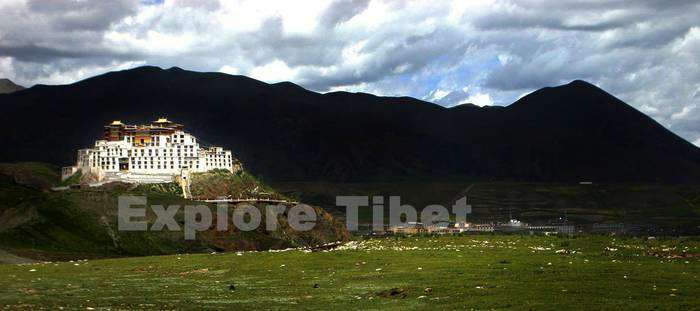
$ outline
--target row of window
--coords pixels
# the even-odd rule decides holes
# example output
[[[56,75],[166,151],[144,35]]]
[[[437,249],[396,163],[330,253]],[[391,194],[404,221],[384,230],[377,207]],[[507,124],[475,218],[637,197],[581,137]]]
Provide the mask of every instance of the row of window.
[[[152,154],[151,152],[138,154],[138,152],[134,154],[130,154],[130,159],[150,158],[161,159],[169,159],[187,157],[195,157],[195,153],[188,152],[182,153],[178,152],[175,154],[168,154],[167,152],[163,154],[158,153]],[[230,154],[223,156],[206,156],[206,160],[210,161],[221,160],[229,160],[232,158]],[[91,157],[95,162],[98,158],[103,160],[105,159],[113,161],[120,155],[110,156],[99,156],[95,154]]]
[[[151,162],[168,161],[172,162],[177,160],[181,162],[185,161],[183,156],[177,157],[136,157],[128,158],[128,163],[135,163],[133,162],[141,163],[141,161],[146,162]],[[114,164],[118,163],[118,158],[114,157],[99,157],[100,161],[99,162],[103,164]],[[204,160],[208,163],[229,162],[232,160],[229,158],[217,158],[213,159],[207,158]],[[93,162],[97,162],[97,158],[93,156]]]
[[[151,165],[156,164],[163,163],[164,165],[169,161],[171,166],[176,163],[182,163],[192,165],[192,163],[197,163],[200,161],[185,160],[182,158],[177,159],[177,158],[164,159],[158,158],[132,158],[127,162],[132,165],[137,165],[146,164],[150,163]],[[232,162],[229,160],[221,160],[223,159],[211,160],[211,161],[207,159],[205,162],[208,165],[216,165],[229,164]],[[114,165],[120,162],[114,158],[101,158],[100,165]],[[93,163],[97,163],[97,161],[93,161]]]
[[[189,165],[183,165],[179,164],[175,165],[171,162],[170,165],[158,163],[159,164],[147,163],[142,164],[138,163],[133,165],[131,169],[180,169],[184,166],[189,167],[193,167],[197,169],[201,168],[198,163],[193,166],[190,162]],[[118,170],[118,165],[101,164],[99,168],[106,170]],[[220,165],[206,165],[209,167],[213,167],[226,168],[226,166]]]

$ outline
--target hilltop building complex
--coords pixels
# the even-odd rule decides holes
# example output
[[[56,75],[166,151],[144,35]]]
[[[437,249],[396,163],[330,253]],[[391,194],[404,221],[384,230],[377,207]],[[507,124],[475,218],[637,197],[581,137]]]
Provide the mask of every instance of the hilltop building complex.
[[[96,141],[93,148],[78,150],[77,161],[76,165],[64,168],[61,177],[65,180],[79,171],[85,176],[89,176],[96,182],[115,180],[130,182],[152,183],[172,181],[174,176],[178,176],[190,172],[204,172],[215,169],[223,169],[233,172],[239,169],[240,165],[237,160],[233,158],[230,150],[225,150],[221,147],[202,147],[194,136],[184,131],[183,125],[172,122],[163,117],[149,124],[145,125],[128,125],[116,120],[104,127],[104,135],[102,139]]]

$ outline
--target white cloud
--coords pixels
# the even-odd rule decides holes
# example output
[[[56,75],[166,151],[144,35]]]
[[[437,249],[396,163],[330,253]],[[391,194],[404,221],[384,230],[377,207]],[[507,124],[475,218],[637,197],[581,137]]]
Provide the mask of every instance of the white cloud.
[[[681,111],[678,112],[671,115],[671,119],[674,120],[682,119],[686,118],[689,114],[695,107],[696,106],[684,106]]]
[[[659,109],[655,107],[651,106],[645,104],[640,107],[640,111],[641,111],[647,114],[657,114],[659,111]]]
[[[17,76],[14,71],[16,71],[15,70],[12,63],[13,59],[9,57],[0,57],[0,74],[5,76],[3,77],[13,77]],[[20,83],[23,81],[15,80],[15,82]]]
[[[479,93],[478,93],[468,97],[463,103],[470,103],[474,104],[478,106],[488,106],[493,105],[493,101],[489,94]]]
[[[236,75],[240,73],[240,70],[237,68],[232,66],[226,65],[225,65],[218,69],[218,72],[227,73],[227,74]]]
[[[296,74],[297,70],[291,68],[284,62],[280,60],[275,60],[271,62],[264,65],[253,68],[249,73],[250,76],[256,79],[271,83],[277,82],[288,81],[294,81]]]
[[[451,92],[444,90],[438,88],[431,92],[426,98],[427,100],[432,101],[438,101],[443,98]]]

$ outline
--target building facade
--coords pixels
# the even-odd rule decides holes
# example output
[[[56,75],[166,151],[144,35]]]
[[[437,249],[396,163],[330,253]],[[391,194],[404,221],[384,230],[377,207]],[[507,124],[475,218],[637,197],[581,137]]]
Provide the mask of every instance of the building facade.
[[[63,169],[63,176],[64,180],[78,171],[94,176],[98,181],[110,176],[134,176],[145,175],[168,176],[180,175],[183,169],[193,172],[204,172],[215,169],[223,169],[233,172],[237,161],[233,158],[230,150],[225,150],[221,147],[202,147],[194,136],[186,132],[181,124],[174,123],[163,117],[149,124],[145,125],[127,125],[119,121],[115,121],[104,127],[104,135],[102,139],[96,141],[93,148],[78,150],[76,166]]]

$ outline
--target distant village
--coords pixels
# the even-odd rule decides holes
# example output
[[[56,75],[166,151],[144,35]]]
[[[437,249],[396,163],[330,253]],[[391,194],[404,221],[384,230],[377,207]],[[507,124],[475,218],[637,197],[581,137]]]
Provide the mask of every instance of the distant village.
[[[428,225],[418,222],[409,222],[403,225],[393,226],[386,225],[383,232],[372,231],[371,225],[360,226],[360,232],[367,235],[405,235],[428,234],[450,234],[473,233],[506,233],[529,234],[560,235],[573,235],[587,233],[610,234],[626,234],[630,235],[649,234],[661,234],[665,233],[661,229],[654,226],[639,224],[609,223],[576,224],[565,221],[557,221],[546,224],[528,224],[515,219],[504,222],[474,223],[470,222],[451,222],[438,225]]]

